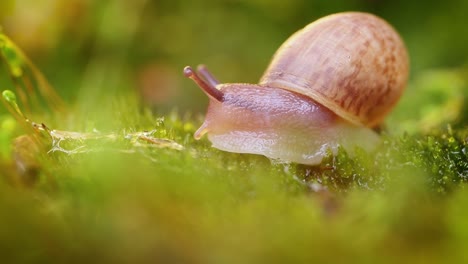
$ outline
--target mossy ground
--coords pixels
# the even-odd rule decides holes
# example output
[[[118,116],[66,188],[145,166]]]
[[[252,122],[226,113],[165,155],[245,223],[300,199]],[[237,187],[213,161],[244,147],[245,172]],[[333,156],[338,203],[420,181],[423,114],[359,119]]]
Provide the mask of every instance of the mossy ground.
[[[370,262],[466,262],[465,246],[468,241],[468,193],[465,187],[468,175],[468,131],[466,127],[466,83],[451,82],[460,76],[451,71],[436,71],[415,80],[412,91],[434,84],[435,88],[426,93],[427,99],[409,92],[382,134],[382,143],[373,154],[358,149],[354,158],[342,151],[335,157],[329,155],[319,166],[311,167],[294,164],[278,164],[260,156],[227,153],[211,148],[207,140],[195,141],[192,136],[201,119],[178,113],[160,115],[143,108],[132,94],[117,95],[95,107],[91,118],[80,110],[84,102],[79,102],[64,112],[44,111],[39,106],[28,114],[32,121],[44,122],[48,129],[60,129],[58,137],[51,137],[51,131],[30,129],[31,124],[6,114],[0,117],[1,180],[0,185],[0,250],[2,263],[54,262],[61,263],[182,263],[225,263]],[[428,106],[422,113],[405,114],[411,107]],[[441,103],[434,103],[430,96],[442,92],[444,96]],[[461,97],[462,101],[457,107],[447,110],[447,105]],[[428,113],[434,114],[416,125]],[[143,138],[142,131],[152,131]],[[437,82],[429,80],[436,75]],[[454,115],[442,115],[448,111]]]

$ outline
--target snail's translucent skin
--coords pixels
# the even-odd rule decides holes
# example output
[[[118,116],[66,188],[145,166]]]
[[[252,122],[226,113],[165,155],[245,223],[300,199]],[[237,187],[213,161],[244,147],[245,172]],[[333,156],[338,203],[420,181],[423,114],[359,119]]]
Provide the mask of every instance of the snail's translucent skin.
[[[352,154],[355,145],[368,150],[374,149],[379,139],[378,135],[369,128],[354,125],[344,120],[329,110],[310,99],[302,95],[287,91],[283,89],[258,86],[256,90],[249,85],[236,85],[222,85],[218,86],[224,94],[224,102],[211,99],[204,123],[195,134],[195,138],[199,139],[206,133],[215,148],[230,152],[258,154],[283,162],[292,162],[313,165],[320,163],[329,148],[335,155],[339,144]]]
[[[207,134],[214,147],[231,152],[259,154],[282,161],[314,165],[320,163],[329,148],[335,154],[340,145],[352,154],[355,145],[370,151],[379,143],[379,136],[371,129],[380,124],[398,101],[404,90],[408,76],[409,62],[405,46],[398,34],[387,22],[371,14],[355,12],[345,12],[324,17],[310,24],[290,37],[278,50],[258,84],[221,84],[203,67],[198,69],[199,76],[188,66],[184,71],[186,76],[194,80],[210,98],[210,102],[205,121],[194,137],[198,139]]]

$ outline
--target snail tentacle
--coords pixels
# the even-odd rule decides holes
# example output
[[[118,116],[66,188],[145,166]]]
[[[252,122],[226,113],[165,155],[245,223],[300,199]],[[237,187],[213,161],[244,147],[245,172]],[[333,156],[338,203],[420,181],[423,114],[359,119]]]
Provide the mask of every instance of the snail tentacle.
[[[192,79],[208,96],[220,102],[224,102],[224,96],[223,92],[219,90],[211,83],[204,80],[189,66],[184,67],[184,75],[188,78]]]

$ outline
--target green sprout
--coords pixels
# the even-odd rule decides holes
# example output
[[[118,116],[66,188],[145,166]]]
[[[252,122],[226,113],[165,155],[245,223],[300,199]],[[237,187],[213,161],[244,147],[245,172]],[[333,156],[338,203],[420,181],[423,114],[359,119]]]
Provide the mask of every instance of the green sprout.
[[[15,113],[24,118],[25,120],[26,118],[20,109],[17,103],[17,101],[15,93],[10,90],[5,90],[2,92],[2,96],[3,100],[7,103],[9,109],[13,109]]]

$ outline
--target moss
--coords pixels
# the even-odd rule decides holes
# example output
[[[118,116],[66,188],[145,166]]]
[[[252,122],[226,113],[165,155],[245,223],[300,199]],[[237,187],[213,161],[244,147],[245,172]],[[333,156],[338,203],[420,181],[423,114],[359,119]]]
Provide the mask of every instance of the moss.
[[[358,150],[353,158],[341,149],[336,157],[329,155],[318,168],[292,164],[275,164],[260,156],[226,153],[211,148],[206,140],[196,141],[192,137],[196,122],[192,118],[184,119],[177,114],[161,117],[145,111],[137,112],[138,124],[113,132],[115,139],[87,137],[64,140],[61,146],[66,150],[83,146],[87,151],[68,152],[60,150],[49,152],[41,163],[40,180],[32,187],[14,187],[9,184],[1,184],[0,225],[4,229],[2,241],[8,241],[9,251],[4,260],[75,262],[96,261],[117,263],[140,262],[169,262],[230,263],[340,261],[368,262],[384,257],[391,261],[422,261],[430,263],[445,260],[457,261],[462,259],[462,253],[452,254],[452,248],[460,249],[467,240],[463,233],[465,223],[457,216],[467,195],[463,188],[468,170],[466,131],[443,129],[427,134],[399,135],[384,135],[382,145],[374,154]],[[152,137],[177,142],[183,149],[155,145],[150,142],[131,139],[128,135],[153,129]],[[134,109],[121,109],[122,113],[135,113]]]

